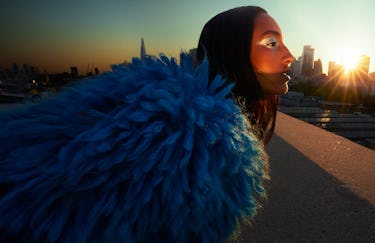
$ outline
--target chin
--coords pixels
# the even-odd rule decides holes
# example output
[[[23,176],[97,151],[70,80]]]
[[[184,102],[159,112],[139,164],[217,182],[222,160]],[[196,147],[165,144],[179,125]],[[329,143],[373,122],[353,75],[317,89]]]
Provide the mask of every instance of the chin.
[[[288,92],[289,88],[287,84],[283,85],[279,87],[275,90],[274,90],[273,94],[282,95],[282,94],[286,94]]]
[[[286,94],[289,90],[289,88],[287,84],[285,88],[282,92],[281,94],[280,92],[280,96],[282,94]]]

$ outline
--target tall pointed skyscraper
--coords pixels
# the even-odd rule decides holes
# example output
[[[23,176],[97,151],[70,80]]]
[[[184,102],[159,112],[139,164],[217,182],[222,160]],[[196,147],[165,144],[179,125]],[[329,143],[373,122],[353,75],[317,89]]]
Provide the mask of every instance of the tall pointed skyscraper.
[[[146,54],[145,46],[143,36],[141,39],[141,44],[140,55],[140,59],[143,60],[145,58]]]

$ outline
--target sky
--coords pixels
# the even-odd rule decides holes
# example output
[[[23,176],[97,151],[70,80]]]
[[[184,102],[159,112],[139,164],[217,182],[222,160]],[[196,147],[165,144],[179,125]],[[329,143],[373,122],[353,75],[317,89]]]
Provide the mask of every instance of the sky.
[[[245,1],[234,0],[71,0],[14,0],[0,2],[0,67],[9,68],[13,62],[21,65],[25,63],[50,72],[70,71],[70,66],[78,66],[78,73],[85,74],[93,65],[101,71],[109,70],[111,64],[116,64],[131,60],[131,57],[139,56],[141,38],[144,38],[147,53],[154,55],[163,53],[169,56],[178,57],[180,52],[196,47],[202,27],[214,15],[231,8],[248,5],[256,5],[264,8],[277,21],[283,32],[285,43],[296,58],[302,55],[303,45],[311,45],[315,50],[314,60],[321,59],[323,63],[323,71],[327,73],[328,61],[335,61],[339,63],[349,56],[364,54],[370,56],[370,72],[375,71],[375,1],[371,0],[252,0]]]

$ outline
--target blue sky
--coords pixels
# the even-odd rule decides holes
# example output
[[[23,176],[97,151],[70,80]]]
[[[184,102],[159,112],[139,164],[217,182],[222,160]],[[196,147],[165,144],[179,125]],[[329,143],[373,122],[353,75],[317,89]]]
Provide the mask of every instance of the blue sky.
[[[177,56],[181,50],[188,50],[196,46],[200,32],[205,22],[218,13],[234,7],[246,5],[257,5],[263,7],[279,24],[284,33],[284,40],[295,57],[301,56],[304,45],[312,45],[315,49],[315,59],[321,58],[325,72],[329,61],[333,60],[338,62],[350,54],[368,54],[371,58],[370,71],[375,71],[375,2],[371,0],[349,0],[345,1],[331,0],[258,0],[248,1],[226,0],[191,0],[187,1],[177,0],[63,0],[13,0],[0,3],[0,66],[6,66],[15,62],[20,64],[27,63],[51,71],[69,71],[70,66],[78,66],[80,71],[85,73],[88,65],[98,66],[102,70],[109,69],[110,64],[119,63],[139,55],[140,38],[144,36],[147,52],[155,55],[162,52],[170,56]]]

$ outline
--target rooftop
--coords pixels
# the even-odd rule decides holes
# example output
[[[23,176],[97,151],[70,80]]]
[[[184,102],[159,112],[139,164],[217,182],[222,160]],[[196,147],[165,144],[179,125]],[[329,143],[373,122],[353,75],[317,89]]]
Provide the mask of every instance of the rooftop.
[[[287,115],[279,111],[278,115],[275,134],[267,148],[270,156],[271,180],[269,187],[268,199],[254,220],[252,226],[244,226],[237,242],[375,242],[375,151],[355,143],[347,139]]]

